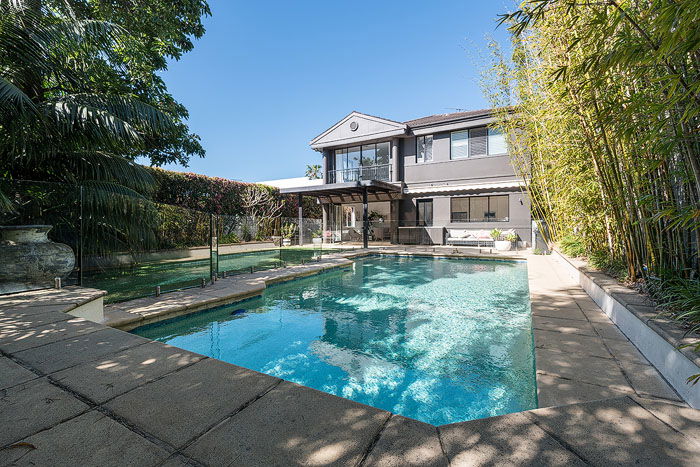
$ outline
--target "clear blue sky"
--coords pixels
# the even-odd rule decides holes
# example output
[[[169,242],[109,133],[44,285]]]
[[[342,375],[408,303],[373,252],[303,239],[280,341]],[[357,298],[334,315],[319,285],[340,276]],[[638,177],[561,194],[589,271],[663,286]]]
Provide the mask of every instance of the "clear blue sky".
[[[309,141],[353,110],[401,121],[432,114],[488,107],[477,82],[487,53],[487,34],[507,43],[505,28],[496,28],[496,16],[513,8],[512,0],[410,1],[270,1],[210,0],[213,15],[205,19],[206,33],[180,61],[171,63],[164,77],[172,93],[190,112],[189,127],[200,136],[208,155],[203,159],[192,159],[188,168],[172,165],[165,168],[246,181],[254,181],[303,176],[307,164],[320,163],[320,154],[308,148]]]

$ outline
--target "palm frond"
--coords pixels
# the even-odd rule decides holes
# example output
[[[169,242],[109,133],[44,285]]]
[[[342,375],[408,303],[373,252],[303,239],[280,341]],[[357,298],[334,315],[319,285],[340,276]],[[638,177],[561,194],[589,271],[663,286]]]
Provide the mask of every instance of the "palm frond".
[[[38,116],[40,113],[32,100],[18,87],[0,75],[0,114],[14,114],[28,112]]]

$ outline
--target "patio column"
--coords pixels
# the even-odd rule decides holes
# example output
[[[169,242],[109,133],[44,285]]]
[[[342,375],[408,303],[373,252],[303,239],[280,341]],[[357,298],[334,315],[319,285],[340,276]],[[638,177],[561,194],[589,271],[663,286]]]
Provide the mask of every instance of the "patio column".
[[[398,244],[398,237],[399,217],[399,200],[390,200],[390,240],[392,244]]]
[[[325,203],[327,204],[321,204],[322,210],[322,237],[325,241],[325,233],[328,229],[328,219],[329,215],[328,211],[329,207],[329,204]]]
[[[302,194],[297,194],[298,210],[298,227],[299,235],[298,233],[299,245],[302,246],[303,244],[303,208],[302,204],[303,198]]]
[[[368,210],[368,198],[367,189],[365,186],[362,197],[363,199],[363,247],[368,248],[369,227]]]
[[[324,149],[322,153],[322,179],[324,184],[328,183],[327,177],[328,173],[329,159],[330,155],[330,151],[326,149]]]
[[[399,142],[400,142],[399,138],[393,138],[391,142],[392,167],[391,181],[395,182],[399,181]]]

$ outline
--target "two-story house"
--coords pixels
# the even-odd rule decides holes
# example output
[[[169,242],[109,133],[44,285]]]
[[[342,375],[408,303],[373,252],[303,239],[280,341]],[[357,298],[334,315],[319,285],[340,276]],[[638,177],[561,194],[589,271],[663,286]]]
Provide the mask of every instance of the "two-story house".
[[[496,120],[491,109],[430,116],[404,122],[394,121],[357,112],[353,112],[312,140],[310,146],[323,154],[323,184],[312,186],[284,188],[283,193],[317,197],[323,206],[323,225],[328,240],[337,241],[353,240],[360,241],[382,240],[398,243],[444,244],[450,233],[462,228],[472,231],[515,230],[522,245],[531,245],[531,225],[530,202],[510,161],[504,136],[498,129],[489,126]]]

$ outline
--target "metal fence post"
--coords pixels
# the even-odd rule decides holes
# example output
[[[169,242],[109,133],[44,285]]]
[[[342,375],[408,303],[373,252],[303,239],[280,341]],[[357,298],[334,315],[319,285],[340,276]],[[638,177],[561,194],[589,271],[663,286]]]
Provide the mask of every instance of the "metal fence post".
[[[83,276],[84,264],[83,259],[84,251],[84,243],[83,238],[84,234],[83,223],[83,202],[84,200],[83,187],[81,184],[79,187],[79,228],[78,251],[79,249],[78,258],[78,263],[79,271],[78,282],[80,286],[83,286]]]

